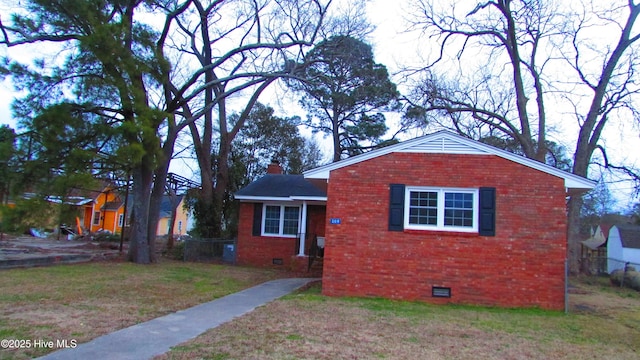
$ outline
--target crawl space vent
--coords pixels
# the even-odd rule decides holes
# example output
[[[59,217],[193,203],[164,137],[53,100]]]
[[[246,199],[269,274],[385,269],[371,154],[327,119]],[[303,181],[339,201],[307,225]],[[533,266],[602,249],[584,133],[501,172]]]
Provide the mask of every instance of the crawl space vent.
[[[272,260],[272,264],[275,265],[283,265],[283,259],[281,258],[273,258]]]
[[[432,297],[450,298],[451,296],[451,288],[447,287],[438,287],[434,286],[433,288],[432,286]]]

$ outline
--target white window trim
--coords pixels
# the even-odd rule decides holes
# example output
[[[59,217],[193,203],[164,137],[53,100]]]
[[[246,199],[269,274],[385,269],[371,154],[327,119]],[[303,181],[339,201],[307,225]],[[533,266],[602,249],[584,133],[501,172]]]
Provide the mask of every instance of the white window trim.
[[[301,220],[301,213],[302,213],[300,204],[284,203],[263,203],[262,211],[261,228],[261,236],[268,237],[293,238],[297,238],[300,232]],[[265,233],[266,214],[266,210],[267,206],[276,206],[280,207],[279,234],[269,233]],[[283,234],[284,222],[284,207],[293,207],[298,208],[298,228],[295,234]]]
[[[449,188],[431,187],[407,186],[405,189],[404,224],[404,229],[421,230],[443,231],[460,232],[464,232],[471,233],[478,232],[479,194],[479,190],[471,188]],[[448,226],[444,226],[444,219],[445,207],[444,194],[449,192],[462,193],[468,193],[473,194],[473,214],[472,227]],[[438,192],[437,215],[437,225],[427,225],[409,224],[410,205],[410,194],[412,191],[425,192]]]
[[[119,227],[123,227],[124,223],[124,214],[119,214],[118,219],[118,225]]]

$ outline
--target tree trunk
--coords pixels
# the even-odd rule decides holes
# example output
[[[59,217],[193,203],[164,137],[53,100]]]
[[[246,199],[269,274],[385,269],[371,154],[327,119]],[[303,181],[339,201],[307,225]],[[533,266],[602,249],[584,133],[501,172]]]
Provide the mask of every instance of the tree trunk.
[[[335,114],[332,120],[332,126],[333,148],[333,162],[336,162],[341,160],[341,155],[342,151],[340,139],[340,132],[338,119],[336,115]]]
[[[148,239],[148,231],[149,207],[153,174],[151,170],[142,163],[132,170],[133,188],[133,200],[134,198],[133,211],[134,217],[132,223],[132,228],[129,252],[129,260],[135,263],[143,264],[147,264],[151,263],[151,254]]]
[[[155,171],[155,179],[150,196],[148,221],[147,226],[147,241],[149,245],[150,253],[150,258],[152,262],[156,262],[156,245],[157,229],[159,221],[160,209],[162,201],[168,168],[168,164]]]
[[[572,195],[569,199],[568,204],[567,239],[567,255],[569,262],[569,270],[571,274],[578,274],[581,268],[581,260],[580,256],[581,252],[580,215],[583,203],[582,195]]]
[[[201,167],[201,188],[198,199],[198,220],[201,234],[200,235],[208,238],[213,237],[214,230],[213,229],[216,225],[215,218],[212,216],[214,203],[214,174],[213,174],[211,161],[209,161],[204,163],[206,167]]]
[[[212,210],[211,219],[215,225],[216,224],[219,226],[214,226],[211,230],[211,237],[222,237],[222,229],[224,201],[229,181],[229,167],[228,160],[230,152],[231,143],[227,133],[223,136],[221,136],[219,150],[219,157],[216,176],[216,184],[213,190],[211,212]]]
[[[155,179],[153,183],[153,188],[150,196],[149,211],[149,218],[147,228],[147,237],[149,245],[151,261],[156,262],[156,246],[157,228],[159,221],[160,209],[163,196],[165,192],[166,181],[171,158],[177,136],[175,128],[170,126],[169,132],[162,149],[162,154],[159,158],[160,163],[154,172]]]
[[[568,203],[567,234],[567,246],[569,265],[569,270],[571,274],[579,274],[581,267],[581,260],[580,256],[581,250],[581,242],[582,238],[580,232],[580,216],[583,203],[582,193],[570,195]],[[572,173],[586,178],[588,174],[588,168],[590,160],[593,154],[594,148],[589,142],[589,137],[587,132],[581,131],[576,147],[576,151],[574,155],[574,161]]]

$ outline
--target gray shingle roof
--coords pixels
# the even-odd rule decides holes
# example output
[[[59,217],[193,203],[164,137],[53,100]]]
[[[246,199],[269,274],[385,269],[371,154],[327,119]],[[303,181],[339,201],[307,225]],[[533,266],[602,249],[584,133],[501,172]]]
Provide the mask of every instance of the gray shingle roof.
[[[619,231],[620,236],[623,247],[628,248],[633,248],[640,249],[640,226],[636,225],[625,224],[616,225]]]
[[[182,201],[183,195],[176,195],[175,202],[172,203],[171,198],[169,195],[163,195],[163,196],[160,207],[160,212],[159,217],[161,218],[165,218],[170,216],[172,212],[180,203]]]
[[[281,197],[285,198],[298,196],[313,197],[327,197],[326,191],[317,187],[301,175],[291,175],[267,174],[235,193],[236,196],[274,197]]]
[[[115,211],[119,209],[123,204],[121,201],[112,201],[110,202],[106,202],[102,207],[100,210],[103,211]]]

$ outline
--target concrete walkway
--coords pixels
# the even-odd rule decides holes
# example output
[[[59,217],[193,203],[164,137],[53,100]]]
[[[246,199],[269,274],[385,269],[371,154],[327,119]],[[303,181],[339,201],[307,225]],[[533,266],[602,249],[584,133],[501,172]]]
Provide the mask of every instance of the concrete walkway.
[[[167,352],[172,347],[198,336],[206,331],[247,313],[264,304],[274,300],[318,279],[308,278],[290,278],[270,281],[234,294],[184,310],[129,327],[97,338],[87,343],[81,344],[74,349],[64,349],[49,354],[39,359],[133,359],[137,360],[150,358]]]

